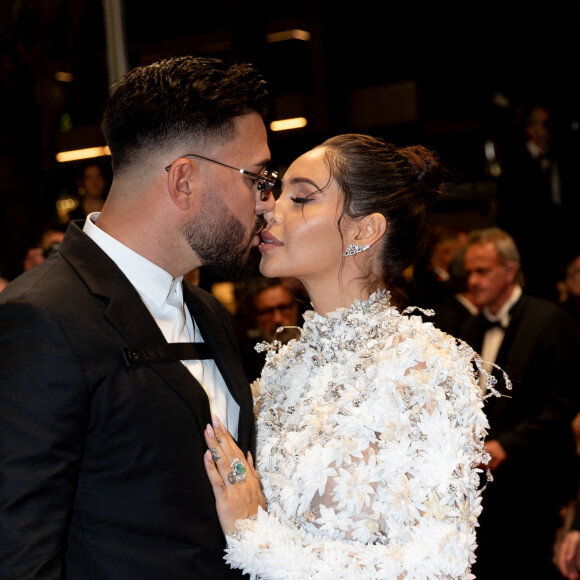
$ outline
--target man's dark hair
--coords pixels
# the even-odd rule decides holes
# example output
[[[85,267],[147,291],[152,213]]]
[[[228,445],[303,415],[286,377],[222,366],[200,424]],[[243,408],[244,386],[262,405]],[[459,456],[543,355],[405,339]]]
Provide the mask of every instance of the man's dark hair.
[[[111,152],[113,168],[117,169],[139,157],[144,151],[151,151],[170,143],[188,139],[202,142],[208,139],[227,141],[234,136],[234,118],[254,111],[265,118],[268,102],[267,82],[250,64],[238,64],[229,66],[217,59],[184,56],[163,60],[131,70],[121,78],[105,109],[102,129]]]

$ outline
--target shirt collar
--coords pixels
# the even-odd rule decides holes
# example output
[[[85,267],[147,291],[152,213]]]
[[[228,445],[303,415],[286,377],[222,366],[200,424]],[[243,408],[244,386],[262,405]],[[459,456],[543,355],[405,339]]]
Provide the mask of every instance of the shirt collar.
[[[505,329],[509,324],[510,318],[510,312],[512,308],[519,300],[522,294],[522,287],[518,284],[516,284],[510,296],[495,315],[491,313],[488,307],[484,307],[482,311],[483,315],[491,322],[499,321]]]
[[[540,148],[537,144],[530,140],[529,139],[526,143],[527,148],[529,152],[533,159],[538,159],[540,156],[548,154],[546,153],[548,152]]]
[[[147,304],[153,304],[159,308],[163,306],[168,296],[173,279],[169,273],[123,244],[99,228],[95,223],[98,219],[99,213],[95,212],[86,217],[83,230],[115,263],[136,289]],[[181,283],[183,277],[179,277],[176,282]]]

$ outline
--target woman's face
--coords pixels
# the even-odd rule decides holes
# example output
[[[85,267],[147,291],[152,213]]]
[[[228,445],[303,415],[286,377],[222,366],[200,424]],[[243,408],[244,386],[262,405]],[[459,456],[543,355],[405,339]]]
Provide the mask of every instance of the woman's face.
[[[297,159],[289,168],[284,176],[282,192],[273,211],[264,215],[268,223],[266,230],[262,233],[263,243],[259,245],[262,255],[260,270],[266,277],[278,277],[287,276],[296,277],[305,284],[326,281],[336,284],[343,259],[344,243],[339,230],[338,221],[342,211],[343,196],[338,186],[331,178],[325,155],[325,150],[320,148],[308,152]],[[348,222],[348,218],[344,217],[341,224]]]

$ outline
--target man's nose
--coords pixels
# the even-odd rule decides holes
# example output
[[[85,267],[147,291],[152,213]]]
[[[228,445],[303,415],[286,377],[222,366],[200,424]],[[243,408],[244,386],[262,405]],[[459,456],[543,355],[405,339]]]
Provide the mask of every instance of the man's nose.
[[[270,209],[263,214],[263,217],[266,221],[268,226],[277,225],[279,224],[281,220],[278,208],[277,207],[276,202],[272,199],[273,203]]]
[[[273,311],[272,317],[273,321],[276,325],[283,323],[283,318],[280,307],[276,307]]]
[[[256,209],[255,211],[256,215],[260,215],[266,218],[266,214],[270,212],[274,211],[275,203],[274,197],[271,192],[264,201],[262,198],[262,192],[258,190],[257,196]]]

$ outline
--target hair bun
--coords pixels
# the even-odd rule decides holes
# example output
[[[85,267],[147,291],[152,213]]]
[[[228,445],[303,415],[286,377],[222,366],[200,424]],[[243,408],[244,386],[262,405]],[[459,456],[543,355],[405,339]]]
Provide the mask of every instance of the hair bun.
[[[425,201],[433,203],[438,199],[442,191],[443,184],[447,176],[447,172],[434,153],[434,152],[422,145],[416,145],[399,149],[401,154],[405,157],[416,173],[417,181],[422,184],[422,192],[425,197]]]

